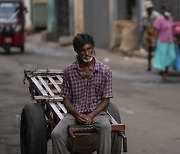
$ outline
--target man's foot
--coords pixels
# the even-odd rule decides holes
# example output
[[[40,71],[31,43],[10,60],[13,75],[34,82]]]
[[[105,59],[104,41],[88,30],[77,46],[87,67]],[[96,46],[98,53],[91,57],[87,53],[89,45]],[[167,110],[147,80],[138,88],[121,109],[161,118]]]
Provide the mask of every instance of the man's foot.
[[[161,77],[163,75],[163,71],[160,71],[159,74]]]
[[[164,71],[162,74],[162,81],[167,81],[167,75]]]
[[[165,72],[167,75],[168,73],[168,67],[166,67]]]
[[[151,71],[151,68],[148,68],[147,71]]]

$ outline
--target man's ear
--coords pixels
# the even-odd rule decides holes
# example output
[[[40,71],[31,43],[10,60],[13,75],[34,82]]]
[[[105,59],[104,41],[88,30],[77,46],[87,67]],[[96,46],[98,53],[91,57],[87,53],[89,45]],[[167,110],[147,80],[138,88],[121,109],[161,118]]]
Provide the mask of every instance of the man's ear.
[[[75,49],[74,47],[74,51],[78,54],[78,53]]]
[[[74,51],[75,51],[77,55],[79,55],[79,51],[78,53],[75,49]]]

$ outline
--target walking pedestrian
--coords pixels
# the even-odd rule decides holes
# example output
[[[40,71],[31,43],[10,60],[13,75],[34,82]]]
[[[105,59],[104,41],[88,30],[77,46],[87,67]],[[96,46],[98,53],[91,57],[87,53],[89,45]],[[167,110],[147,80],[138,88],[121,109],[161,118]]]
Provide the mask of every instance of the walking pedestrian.
[[[176,56],[175,51],[175,49],[173,33],[172,29],[173,27],[173,19],[171,15],[171,8],[169,4],[164,4],[162,7],[162,15],[158,16],[154,23],[154,27],[156,28],[157,32],[157,41],[155,53],[153,64],[155,68],[159,70],[163,80],[166,80],[168,69],[169,66],[173,65]]]
[[[153,24],[155,20],[158,17],[159,13],[153,9],[155,8],[154,7],[152,1],[148,1],[150,0],[146,1],[145,2],[145,9],[146,9],[142,16],[143,30],[143,34],[145,34],[141,36],[144,36],[145,45],[146,49],[148,52],[147,60],[148,62],[147,67],[147,71],[151,71],[152,52],[154,51],[156,38],[156,31],[153,26]]]

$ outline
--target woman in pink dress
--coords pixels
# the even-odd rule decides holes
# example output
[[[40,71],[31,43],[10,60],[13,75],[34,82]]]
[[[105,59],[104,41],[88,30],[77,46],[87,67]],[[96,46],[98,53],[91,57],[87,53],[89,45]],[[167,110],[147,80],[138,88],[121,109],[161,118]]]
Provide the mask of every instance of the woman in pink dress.
[[[154,23],[154,27],[156,28],[158,35],[157,39],[157,43],[155,53],[153,64],[155,68],[159,70],[163,80],[165,80],[167,76],[167,68],[172,65],[174,64],[175,57],[176,57],[174,41],[173,32],[172,30],[173,26],[173,19],[171,16],[171,10],[169,5],[168,4],[164,4],[162,8],[162,15],[158,16]]]

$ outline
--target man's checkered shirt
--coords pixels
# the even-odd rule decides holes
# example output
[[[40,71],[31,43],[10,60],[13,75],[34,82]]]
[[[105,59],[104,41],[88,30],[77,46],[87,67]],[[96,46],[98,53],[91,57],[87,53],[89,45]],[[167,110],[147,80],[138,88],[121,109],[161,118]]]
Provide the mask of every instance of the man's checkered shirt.
[[[95,60],[95,66],[93,72],[89,78],[83,77],[81,73],[78,61],[75,62],[71,65],[65,69],[63,79],[62,97],[70,99],[77,111],[81,113],[86,113],[86,114],[90,113],[95,110],[95,109],[102,100],[104,98],[112,98],[112,73],[109,67],[104,64],[96,59]],[[101,112],[102,115],[105,112]]]

